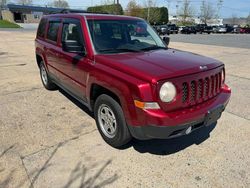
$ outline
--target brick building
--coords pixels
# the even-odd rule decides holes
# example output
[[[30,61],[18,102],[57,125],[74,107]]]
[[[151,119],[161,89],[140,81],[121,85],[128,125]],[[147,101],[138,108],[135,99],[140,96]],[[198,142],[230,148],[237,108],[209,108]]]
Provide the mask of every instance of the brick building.
[[[19,5],[13,4],[9,4],[1,10],[1,15],[2,19],[7,20],[11,22],[22,23],[38,23],[43,15],[55,13],[59,13],[66,9],[58,8],[47,7],[33,6]],[[86,12],[83,10],[69,9],[70,12]]]

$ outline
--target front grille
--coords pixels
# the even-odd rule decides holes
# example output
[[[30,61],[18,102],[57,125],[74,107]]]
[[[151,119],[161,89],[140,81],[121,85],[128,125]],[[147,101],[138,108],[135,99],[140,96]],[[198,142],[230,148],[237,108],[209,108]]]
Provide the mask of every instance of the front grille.
[[[189,104],[199,103],[203,101],[205,101],[212,97],[216,96],[220,91],[221,87],[221,72],[214,75],[209,76],[202,79],[196,80],[192,80],[188,82],[184,82],[182,85],[182,102],[185,103],[191,103]]]

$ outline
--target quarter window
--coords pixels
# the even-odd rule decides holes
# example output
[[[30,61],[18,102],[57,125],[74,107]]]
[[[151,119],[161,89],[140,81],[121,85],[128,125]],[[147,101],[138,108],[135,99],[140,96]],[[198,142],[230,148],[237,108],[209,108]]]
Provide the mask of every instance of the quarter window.
[[[44,38],[46,29],[46,25],[47,21],[46,19],[42,19],[39,25],[37,35],[39,37]]]
[[[48,39],[55,42],[57,41],[57,37],[60,24],[60,22],[58,21],[50,21],[49,23],[49,27],[47,35],[47,39]]]

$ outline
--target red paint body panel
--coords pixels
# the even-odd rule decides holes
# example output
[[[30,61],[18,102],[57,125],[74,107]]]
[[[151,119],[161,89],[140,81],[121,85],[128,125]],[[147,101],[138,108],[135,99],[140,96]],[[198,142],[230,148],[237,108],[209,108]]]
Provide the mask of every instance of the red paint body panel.
[[[72,65],[75,54],[64,52],[61,47],[61,38],[55,43],[48,43],[45,39],[37,37],[36,42],[36,54],[42,57],[50,74],[53,74],[61,82],[66,85],[75,92],[78,97],[86,101],[90,106],[91,87],[95,84],[102,86],[117,95],[120,101],[127,123],[132,126],[144,126],[148,125],[165,126],[174,126],[202,119],[209,110],[219,105],[226,105],[229,100],[231,91],[229,87],[225,85],[222,87],[217,95],[199,103],[185,106],[181,102],[181,84],[185,81],[205,77],[223,70],[224,66],[221,62],[216,60],[195,54],[174,49],[162,50],[158,50],[146,52],[111,54],[104,55],[95,53],[86,20],[97,19],[106,20],[110,19],[114,20],[140,20],[139,18],[120,16],[85,14],[60,14],[45,17],[50,18],[59,18],[62,20],[66,18],[73,18],[79,20],[82,28],[86,51],[86,56],[79,59],[77,65]],[[166,81],[170,81],[174,83],[177,89],[177,95],[175,100],[170,103],[164,103],[159,98],[159,90],[161,86]],[[160,110],[143,110],[135,107],[134,100],[146,102],[156,102],[160,105]],[[200,65],[208,67],[206,71],[200,71]],[[62,28],[60,28],[58,35],[61,36]]]

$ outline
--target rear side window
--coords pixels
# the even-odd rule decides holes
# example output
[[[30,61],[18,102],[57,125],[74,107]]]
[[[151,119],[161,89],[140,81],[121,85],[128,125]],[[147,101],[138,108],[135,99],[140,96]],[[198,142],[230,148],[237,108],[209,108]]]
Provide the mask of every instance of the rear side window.
[[[46,29],[47,19],[43,18],[40,22],[37,33],[37,36],[43,38],[45,37],[45,33]]]
[[[57,41],[57,37],[60,24],[60,21],[50,21],[49,23],[49,27],[47,35],[47,39],[48,39],[55,42]]]

